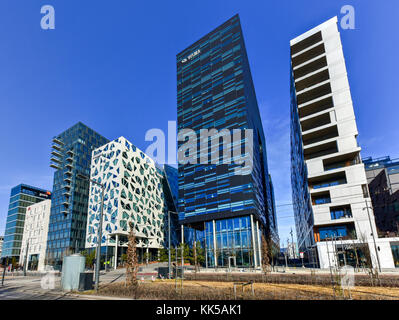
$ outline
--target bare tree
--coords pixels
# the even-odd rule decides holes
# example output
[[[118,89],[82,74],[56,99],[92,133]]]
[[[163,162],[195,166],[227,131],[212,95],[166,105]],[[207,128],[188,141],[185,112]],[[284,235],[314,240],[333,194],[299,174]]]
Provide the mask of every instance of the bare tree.
[[[135,235],[133,229],[133,225],[134,224],[130,223],[130,231],[128,237],[127,261],[126,264],[126,278],[127,286],[130,287],[137,287],[138,283],[137,279],[138,267],[138,261],[136,249],[136,240]]]
[[[363,258],[363,262],[370,277],[372,286],[374,286],[376,280],[377,283],[381,282],[380,281],[379,277],[378,270],[377,268],[373,268],[373,261],[369,246],[368,240],[366,234],[362,232],[359,236],[359,239],[361,243],[361,250],[364,256]],[[376,261],[374,261],[374,264],[376,264]]]

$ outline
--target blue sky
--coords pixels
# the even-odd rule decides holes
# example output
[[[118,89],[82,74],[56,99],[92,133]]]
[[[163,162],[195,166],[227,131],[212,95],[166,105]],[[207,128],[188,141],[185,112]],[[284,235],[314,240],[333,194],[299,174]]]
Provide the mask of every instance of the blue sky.
[[[21,182],[52,190],[52,171],[49,167],[51,137],[80,121],[112,140],[122,135],[145,151],[149,143],[144,140],[145,132],[152,127],[167,131],[167,120],[176,120],[176,54],[235,14],[239,12],[266,137],[269,167],[275,187],[280,237],[285,243],[294,224],[292,208],[283,204],[291,203],[289,136],[289,40],[334,16],[342,17],[340,10],[343,5],[351,4],[355,9],[355,30],[341,30],[342,40],[359,132],[359,142],[363,149],[362,155],[399,157],[398,146],[399,137],[397,92],[399,71],[397,56],[399,45],[397,40],[399,1],[322,1],[318,0],[284,1],[245,0],[151,1],[3,0],[0,5],[1,18],[0,37],[2,45],[0,52],[0,151],[0,234],[4,233],[10,189]],[[55,7],[55,30],[44,31],[40,27],[40,7],[47,4]]]

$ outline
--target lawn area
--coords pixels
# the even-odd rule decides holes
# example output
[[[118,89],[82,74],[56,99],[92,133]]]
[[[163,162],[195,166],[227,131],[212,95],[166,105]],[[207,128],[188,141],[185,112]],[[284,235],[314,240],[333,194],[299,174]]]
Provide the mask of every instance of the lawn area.
[[[399,300],[399,288],[381,287],[357,286],[351,289],[350,294],[347,290],[343,291],[339,289],[333,290],[331,286],[326,286],[303,284],[291,284],[253,283],[253,293],[250,285],[242,286],[236,284],[236,294],[234,294],[234,282],[228,282],[202,281],[184,280],[182,288],[180,279],[177,282],[177,286],[174,280],[157,280],[153,282],[149,281],[140,283],[136,290],[126,287],[124,282],[119,282],[106,285],[100,286],[99,295],[122,297],[131,297],[137,299],[164,300],[232,300],[236,299],[277,300],[322,300],[341,299],[368,300]]]

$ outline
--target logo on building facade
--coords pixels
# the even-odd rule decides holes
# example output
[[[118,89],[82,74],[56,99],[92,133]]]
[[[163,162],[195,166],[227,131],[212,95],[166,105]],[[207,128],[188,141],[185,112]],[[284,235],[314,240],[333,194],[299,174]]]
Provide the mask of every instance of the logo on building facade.
[[[191,60],[201,52],[199,48],[198,50],[197,50],[189,55],[188,57],[187,55],[187,58],[182,59],[181,62],[184,63],[190,60]]]

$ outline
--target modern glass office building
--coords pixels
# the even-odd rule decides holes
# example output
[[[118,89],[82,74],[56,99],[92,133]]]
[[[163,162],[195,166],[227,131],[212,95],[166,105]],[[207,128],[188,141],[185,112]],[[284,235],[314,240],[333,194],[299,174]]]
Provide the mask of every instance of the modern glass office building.
[[[31,205],[51,198],[51,192],[43,189],[23,184],[21,184],[11,189],[10,200],[5,233],[3,247],[1,256],[3,258],[7,257],[12,258],[14,257],[18,263],[21,249],[24,226],[26,212],[26,208]]]
[[[260,267],[261,255],[260,245],[262,233],[278,245],[277,225],[270,180],[267,163],[265,139],[245,46],[239,16],[236,15],[177,55],[177,86],[178,130],[193,129],[199,138],[201,129],[231,130],[238,129],[253,129],[253,169],[247,174],[239,175],[234,173],[239,164],[195,163],[179,164],[178,169],[179,198],[178,207],[180,222],[184,227],[195,230],[193,239],[199,240],[207,249],[206,263],[209,267],[234,265]],[[242,138],[238,143],[231,147],[243,151],[246,138]],[[215,150],[208,150],[204,151],[210,157]],[[178,141],[179,149],[185,141]],[[220,144],[219,151],[225,151]]]
[[[90,170],[92,151],[108,142],[108,140],[82,123],[80,122],[63,132],[53,138],[51,157],[51,166],[56,170],[54,174],[53,194],[51,208],[46,257],[47,263],[57,268],[61,267],[63,255],[85,249],[85,239],[88,207],[89,187],[89,181],[77,177],[77,173],[90,177]]]

